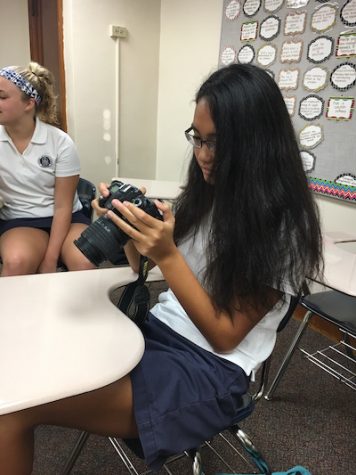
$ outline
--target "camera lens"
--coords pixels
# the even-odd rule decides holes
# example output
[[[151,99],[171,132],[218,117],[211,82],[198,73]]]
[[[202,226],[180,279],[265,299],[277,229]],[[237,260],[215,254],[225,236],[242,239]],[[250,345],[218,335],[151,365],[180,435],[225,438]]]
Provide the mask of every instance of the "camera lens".
[[[125,245],[128,239],[127,235],[120,230],[111,220],[104,216],[102,216],[85,229],[81,235],[74,243],[78,248],[94,265],[98,266],[107,259],[113,264],[116,262],[121,246]]]
[[[92,263],[98,267],[103,261],[108,260],[115,265],[120,256],[120,252],[128,240],[128,236],[109,219],[105,216],[101,216],[82,232],[81,236],[73,242],[78,248]],[[162,220],[162,216],[155,204],[145,197],[137,187],[114,180],[109,188],[110,194],[108,197],[99,199],[99,205],[113,211],[117,215],[125,219],[111,203],[114,198],[124,201],[125,200],[130,202],[155,218]]]

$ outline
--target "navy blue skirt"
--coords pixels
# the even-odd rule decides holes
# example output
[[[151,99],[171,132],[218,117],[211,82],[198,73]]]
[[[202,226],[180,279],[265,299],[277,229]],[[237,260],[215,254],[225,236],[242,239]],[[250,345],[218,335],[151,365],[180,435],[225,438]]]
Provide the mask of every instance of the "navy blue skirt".
[[[198,447],[206,440],[232,425],[238,411],[244,406],[242,396],[248,391],[249,379],[240,367],[201,348],[175,332],[169,327],[150,314],[148,321],[141,327],[145,340],[145,351],[142,359],[131,373],[135,416],[139,434],[139,440],[133,439],[126,440],[127,445],[154,470],[158,470],[169,456],[181,453],[185,450]]]
[[[0,220],[0,236],[5,232],[11,229],[18,227],[27,227],[40,229],[50,233],[53,217],[31,218],[20,218],[9,220]],[[90,225],[91,221],[81,210],[72,214],[71,224],[78,223]]]

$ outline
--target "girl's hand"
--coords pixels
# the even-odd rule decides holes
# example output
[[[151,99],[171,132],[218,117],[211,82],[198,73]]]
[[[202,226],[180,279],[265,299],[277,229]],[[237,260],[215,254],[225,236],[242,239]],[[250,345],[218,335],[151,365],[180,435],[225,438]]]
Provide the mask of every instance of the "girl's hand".
[[[99,198],[98,198],[93,199],[91,203],[93,209],[97,216],[99,217],[106,214],[108,210],[107,208],[103,208],[99,206],[99,199],[100,197],[106,198],[108,197],[110,193],[109,188],[110,185],[106,183],[102,182],[98,184],[98,189],[100,194]],[[142,194],[146,194],[146,189],[143,187],[141,187],[140,190]]]
[[[99,198],[95,198],[91,203],[93,209],[96,215],[99,217],[106,214],[108,210],[99,206]],[[109,185],[106,183],[101,182],[98,186],[99,194],[100,192],[100,197],[104,197],[104,198],[108,197],[110,193],[108,187],[109,189]]]
[[[47,258],[45,257],[41,263],[38,269],[38,273],[42,274],[45,273],[53,273],[57,272],[57,266],[58,262],[57,259],[53,259]]]
[[[163,221],[162,221],[151,216],[133,204],[128,202],[123,203],[118,200],[112,200],[113,205],[125,219],[124,220],[111,211],[108,211],[107,215],[127,236],[133,240],[133,243],[140,254],[146,256],[151,259],[158,265],[171,256],[177,251],[173,238],[174,222],[174,217],[168,205],[155,199],[155,204],[162,213]]]

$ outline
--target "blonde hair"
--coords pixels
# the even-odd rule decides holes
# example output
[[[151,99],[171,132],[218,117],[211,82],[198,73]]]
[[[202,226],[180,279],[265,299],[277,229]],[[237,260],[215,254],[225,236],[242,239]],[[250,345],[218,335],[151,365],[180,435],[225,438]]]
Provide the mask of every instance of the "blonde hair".
[[[30,62],[27,68],[19,67],[14,67],[13,69],[31,84],[36,90],[42,99],[38,105],[36,102],[36,115],[44,122],[54,125],[58,125],[57,102],[57,96],[55,95],[54,84],[55,83],[53,74],[46,68],[35,62]],[[23,98],[27,100],[29,96],[23,91]]]

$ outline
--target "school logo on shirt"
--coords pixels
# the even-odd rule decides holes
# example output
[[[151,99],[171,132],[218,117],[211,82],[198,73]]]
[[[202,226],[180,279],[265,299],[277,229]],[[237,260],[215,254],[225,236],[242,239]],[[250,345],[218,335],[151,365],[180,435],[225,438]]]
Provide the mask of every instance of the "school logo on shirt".
[[[52,160],[49,156],[45,155],[42,155],[38,160],[39,165],[43,168],[47,168],[51,166],[52,164]]]

